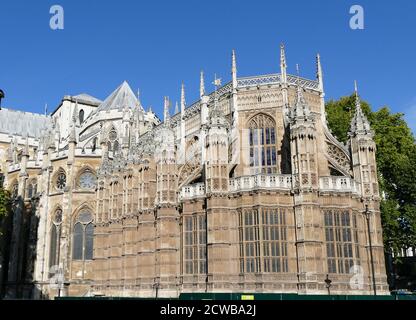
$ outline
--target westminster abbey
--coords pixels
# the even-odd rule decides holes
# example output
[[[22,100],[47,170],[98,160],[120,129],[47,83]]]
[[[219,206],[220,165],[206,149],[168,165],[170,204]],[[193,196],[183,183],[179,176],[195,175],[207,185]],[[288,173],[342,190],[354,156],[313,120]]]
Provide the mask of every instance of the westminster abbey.
[[[215,79],[215,92],[206,92],[203,72],[200,77],[200,99],[187,105],[184,84],[181,89],[181,100],[172,111],[170,98],[165,97],[163,122],[150,108],[143,107],[139,98],[125,81],[103,101],[86,94],[66,96],[51,115],[41,115],[2,108],[0,112],[0,183],[13,195],[12,211],[9,217],[9,233],[0,268],[0,282],[4,298],[52,299],[58,296],[93,297],[177,297],[182,293],[278,293],[323,294],[372,294],[375,288],[378,294],[388,294],[379,206],[380,200],[375,154],[374,134],[361,108],[359,95],[356,90],[356,111],[351,124],[348,144],[340,143],[327,127],[323,75],[319,54],[316,61],[317,79],[311,80],[288,74],[284,45],[280,52],[280,73],[238,78],[236,56],[232,53],[231,80],[224,84]]]

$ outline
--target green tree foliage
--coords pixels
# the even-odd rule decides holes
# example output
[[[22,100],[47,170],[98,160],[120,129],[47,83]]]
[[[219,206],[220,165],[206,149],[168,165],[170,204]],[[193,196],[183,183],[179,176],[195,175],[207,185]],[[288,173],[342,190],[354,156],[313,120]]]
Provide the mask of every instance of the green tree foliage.
[[[0,220],[7,215],[10,202],[10,198],[8,192],[2,188],[0,188]]]
[[[1,242],[3,241],[2,237],[3,233],[3,221],[4,223],[6,217],[10,211],[10,204],[11,204],[10,200],[10,196],[8,191],[3,189],[4,188],[0,188],[0,249],[2,248],[2,244]]]
[[[379,111],[373,112],[369,104],[363,101],[361,105],[364,112],[367,116],[375,133],[375,140],[377,147],[377,163],[379,175],[380,190],[382,198],[381,211],[385,248],[398,252],[403,248],[416,247],[416,146],[414,137],[401,113],[393,114],[387,107],[383,107]],[[355,95],[335,101],[329,101],[326,106],[328,125],[335,136],[342,142],[347,142],[350,123],[355,111]]]

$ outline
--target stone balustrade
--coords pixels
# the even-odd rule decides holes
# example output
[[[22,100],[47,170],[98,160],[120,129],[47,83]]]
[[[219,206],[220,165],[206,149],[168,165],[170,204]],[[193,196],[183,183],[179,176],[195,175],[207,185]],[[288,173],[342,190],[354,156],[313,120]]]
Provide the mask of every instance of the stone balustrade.
[[[329,177],[321,177],[319,180],[320,186],[319,184],[320,190],[320,191],[333,192],[348,192],[357,193],[357,195],[360,191],[360,187],[358,183],[354,180],[348,177],[343,177],[331,176]]]

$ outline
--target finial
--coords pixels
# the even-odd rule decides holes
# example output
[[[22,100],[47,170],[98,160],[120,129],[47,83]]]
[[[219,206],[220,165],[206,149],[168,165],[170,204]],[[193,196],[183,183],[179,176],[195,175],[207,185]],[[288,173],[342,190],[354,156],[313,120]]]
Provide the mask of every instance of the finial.
[[[358,98],[358,89],[357,80],[354,80],[354,90],[356,98]]]
[[[205,86],[204,77],[204,73],[205,72],[201,71],[200,76],[200,98],[202,98],[205,94]]]
[[[140,88],[138,88],[137,91],[137,99],[139,102],[140,104]]]
[[[237,67],[236,58],[236,54],[235,50],[232,50],[232,79],[233,89],[236,89],[238,85],[237,78]]]
[[[374,133],[371,129],[370,124],[361,107],[361,103],[360,98],[358,92],[358,88],[357,81],[354,81],[355,100],[356,108],[355,113],[352,119],[350,129],[350,136],[354,136],[358,134],[367,134],[373,137]]]
[[[322,93],[324,91],[323,80],[323,75],[321,62],[320,55],[318,52],[316,59],[317,73],[317,78],[319,85],[319,89]]]
[[[214,75],[214,81],[213,83],[215,87],[214,102],[214,109],[217,109],[217,105],[218,99],[217,93],[218,87],[222,86],[221,85],[221,79],[216,77],[218,76],[215,73]]]
[[[48,109],[48,105],[49,104],[45,103],[44,109],[45,117],[47,115]]]
[[[361,102],[359,96],[358,89],[358,85],[356,80],[354,80],[354,87],[355,99],[356,109],[361,109]]]
[[[185,95],[185,86],[183,82],[182,81],[181,92],[181,113],[184,113],[186,104]]]
[[[169,97],[165,96],[164,99],[164,122],[168,122],[170,117],[169,109],[170,107],[170,102]]]
[[[285,47],[284,43],[281,43],[280,46],[280,51],[281,55],[280,58],[281,65],[285,67],[287,66],[286,64]]]
[[[179,106],[177,100],[175,103],[175,114],[178,114],[179,112]]]
[[[285,47],[283,43],[281,43],[280,48],[280,64],[282,81],[283,83],[287,83],[287,67],[285,51]]]

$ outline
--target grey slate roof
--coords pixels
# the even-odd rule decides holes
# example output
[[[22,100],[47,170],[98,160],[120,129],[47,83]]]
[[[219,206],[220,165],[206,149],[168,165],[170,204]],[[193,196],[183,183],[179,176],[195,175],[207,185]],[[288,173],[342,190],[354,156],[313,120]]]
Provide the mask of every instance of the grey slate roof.
[[[72,97],[73,99],[83,101],[89,102],[93,104],[101,104],[102,102],[102,101],[88,94],[84,93],[77,95]]]
[[[12,135],[18,135],[24,137],[29,136],[27,137],[40,138],[42,135],[42,130],[52,127],[52,119],[51,117],[33,113],[18,111],[7,109],[2,108],[0,111],[0,133]]]
[[[97,108],[96,112],[106,111],[113,110],[123,110],[126,106],[131,109],[142,108],[140,103],[130,87],[126,81],[125,81]]]

